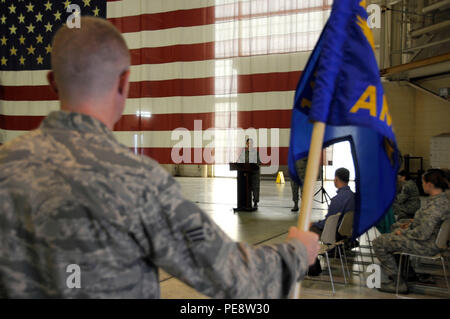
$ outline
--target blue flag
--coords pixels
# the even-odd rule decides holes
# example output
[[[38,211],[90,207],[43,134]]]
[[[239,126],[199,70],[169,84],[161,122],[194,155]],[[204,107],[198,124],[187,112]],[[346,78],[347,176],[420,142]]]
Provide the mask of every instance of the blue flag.
[[[372,33],[368,26],[364,0],[341,0],[334,1],[331,15],[303,72],[296,90],[293,109],[288,163],[290,174],[301,186],[302,182],[295,171],[295,161],[308,156],[314,120],[327,123],[324,140],[324,147],[343,141],[350,141],[356,175],[355,214],[352,237],[356,238],[378,223],[391,206],[396,194],[396,178],[399,165],[399,154],[394,133],[392,129],[392,121],[384,93],[374,52],[375,48]]]

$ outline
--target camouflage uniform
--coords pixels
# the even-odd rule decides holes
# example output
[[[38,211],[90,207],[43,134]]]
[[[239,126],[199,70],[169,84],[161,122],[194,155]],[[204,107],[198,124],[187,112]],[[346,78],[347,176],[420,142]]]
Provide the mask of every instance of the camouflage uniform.
[[[158,267],[177,277],[203,294],[218,298],[284,298],[307,271],[307,250],[297,239],[278,245],[252,247],[244,243],[233,242],[199,207],[182,197],[179,186],[171,176],[150,158],[135,155],[126,147],[118,143],[110,130],[94,118],[81,114],[58,111],[50,114],[43,122],[40,128],[5,144],[0,149],[0,298],[160,298]],[[68,264],[77,264],[81,269],[81,288],[67,288],[67,282],[70,275],[67,271]]]
[[[373,248],[384,269],[388,275],[395,275],[397,272],[397,265],[393,253],[396,252],[406,252],[423,255],[433,255],[439,252],[439,248],[435,244],[437,235],[442,224],[446,219],[450,218],[450,203],[445,193],[443,193],[429,198],[424,206],[416,212],[414,219],[407,229],[400,229],[401,233],[399,236],[394,233],[384,234],[380,236],[373,241]]]
[[[296,161],[295,165],[297,174],[302,181],[304,181],[304,179],[306,172],[307,161],[307,157],[304,158]],[[299,191],[300,185],[298,184],[291,178],[290,182],[292,191],[292,198],[295,203],[298,203],[299,199]]]
[[[415,213],[420,207],[420,197],[419,199],[420,194],[416,184],[413,180],[409,180],[404,183],[400,193],[396,197],[395,201],[393,205],[394,214],[398,220],[404,219],[413,218]]]

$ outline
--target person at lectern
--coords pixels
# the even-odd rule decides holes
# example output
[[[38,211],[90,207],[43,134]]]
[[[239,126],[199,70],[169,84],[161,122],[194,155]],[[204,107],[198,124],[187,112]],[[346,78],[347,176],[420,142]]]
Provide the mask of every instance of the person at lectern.
[[[259,166],[261,163],[259,155],[257,149],[253,147],[253,141],[251,138],[247,138],[246,143],[246,147],[241,153],[238,159],[238,163],[253,163]],[[259,201],[260,179],[260,168],[256,171],[249,173],[250,187],[253,197],[254,207],[256,208]]]

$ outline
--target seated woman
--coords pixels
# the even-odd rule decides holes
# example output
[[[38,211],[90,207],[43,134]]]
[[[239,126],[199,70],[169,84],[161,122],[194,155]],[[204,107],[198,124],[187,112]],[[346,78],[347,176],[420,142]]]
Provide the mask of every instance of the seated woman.
[[[420,194],[417,186],[406,171],[403,170],[398,173],[398,183],[402,184],[400,192],[398,193],[393,205],[393,210],[395,216],[398,222],[403,219],[409,219],[414,218],[414,215],[420,207]]]
[[[393,252],[406,252],[421,255],[433,255],[438,253],[439,249],[435,244],[437,235],[442,224],[446,219],[450,218],[450,202],[445,193],[448,186],[443,170],[433,169],[423,175],[422,182],[424,192],[430,195],[424,206],[417,211],[413,219],[408,223],[404,223],[401,228],[397,228],[391,233],[381,235],[373,241],[373,246],[375,253],[381,264],[382,269],[394,280],[382,285],[379,290],[389,292],[395,292],[396,288],[397,272],[397,265]],[[399,293],[408,293],[408,288],[403,278],[400,278],[399,287]]]

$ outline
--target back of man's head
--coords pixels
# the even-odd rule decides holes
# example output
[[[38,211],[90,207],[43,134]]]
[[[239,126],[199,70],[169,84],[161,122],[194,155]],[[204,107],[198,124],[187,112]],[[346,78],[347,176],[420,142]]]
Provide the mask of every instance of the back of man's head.
[[[349,177],[350,173],[348,169],[342,167],[342,168],[337,169],[335,172],[335,177],[336,177],[342,182],[346,184],[348,184],[349,180]]]
[[[99,99],[110,91],[114,86],[119,76],[129,68],[130,62],[129,50],[121,34],[111,23],[104,19],[91,17],[81,17],[81,28],[69,28],[65,25],[58,30],[53,40],[51,59],[52,69],[57,87],[60,100],[75,105],[82,99]]]
[[[410,180],[411,178],[409,173],[405,170],[402,170],[398,172],[398,175],[402,177],[405,177],[405,180]]]

